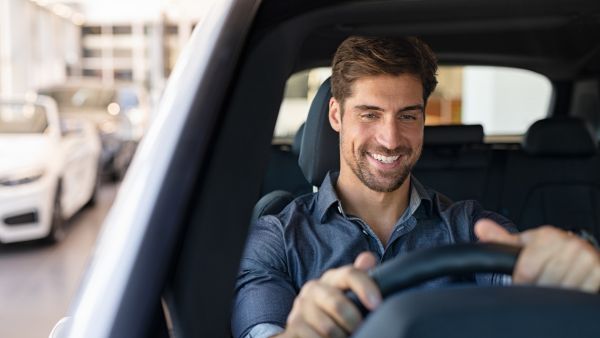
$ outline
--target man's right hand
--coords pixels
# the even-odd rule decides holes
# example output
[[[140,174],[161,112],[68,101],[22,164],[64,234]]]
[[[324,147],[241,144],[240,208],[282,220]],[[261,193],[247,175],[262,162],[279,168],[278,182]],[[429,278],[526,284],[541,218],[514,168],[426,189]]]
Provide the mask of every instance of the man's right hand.
[[[373,254],[364,251],[356,259],[354,264],[326,271],[320,279],[307,282],[300,291],[294,302],[293,307],[288,317],[285,331],[276,336],[282,338],[347,337],[358,327],[362,320],[362,316],[354,304],[344,296],[343,291],[352,290],[367,309],[374,310],[381,301],[381,295],[379,289],[366,272],[377,264]]]

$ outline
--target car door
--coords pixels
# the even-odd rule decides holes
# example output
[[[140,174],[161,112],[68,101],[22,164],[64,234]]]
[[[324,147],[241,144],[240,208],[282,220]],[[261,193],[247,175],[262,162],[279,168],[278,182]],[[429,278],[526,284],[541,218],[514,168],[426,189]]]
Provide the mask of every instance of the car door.
[[[205,249],[210,251],[215,234],[210,234],[216,221],[191,220],[190,210],[196,209],[198,200],[208,201],[205,189],[217,189],[220,183],[209,177],[215,174],[213,163],[217,155],[222,161],[223,151],[214,152],[214,147],[235,146],[237,152],[243,154],[236,144],[219,141],[223,136],[219,127],[227,117],[222,113],[229,100],[227,91],[232,77],[238,70],[237,60],[244,44],[247,31],[258,5],[258,1],[221,1],[215,3],[212,11],[196,29],[171,76],[152,127],[140,145],[112,209],[109,213],[94,256],[73,310],[68,337],[136,337],[151,336],[161,303],[160,299],[175,258],[173,252],[186,249],[179,246],[178,236],[188,236],[182,224],[195,224],[193,231],[210,232],[202,236],[209,242]],[[219,245],[217,256],[229,256],[215,264],[200,264],[195,270],[214,277],[205,279],[220,290],[215,292],[205,287],[206,295],[227,297],[228,289],[221,290],[220,285],[226,282],[232,285],[235,272],[245,233],[238,233],[230,243],[236,249],[232,251],[229,245]],[[227,332],[229,303],[211,301],[215,311],[204,311],[197,316],[204,324],[215,320],[214,315],[220,316],[218,328],[222,333]],[[179,299],[179,294],[171,298],[172,309],[185,307],[191,299]],[[243,211],[230,213],[247,221],[251,208],[250,201]],[[186,336],[201,327],[191,323],[181,324]],[[225,279],[211,269],[219,270],[226,265],[230,271]],[[225,189],[239,189],[238,182],[231,181]],[[186,321],[173,313],[173,323]],[[218,336],[203,331],[202,336]],[[225,140],[231,141],[231,135],[226,135]],[[223,195],[213,202],[222,201]],[[209,254],[204,249],[201,255]]]

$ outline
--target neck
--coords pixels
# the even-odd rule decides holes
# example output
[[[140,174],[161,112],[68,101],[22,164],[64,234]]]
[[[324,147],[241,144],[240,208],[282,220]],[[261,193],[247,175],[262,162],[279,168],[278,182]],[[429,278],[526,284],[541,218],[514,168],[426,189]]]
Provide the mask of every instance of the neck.
[[[363,184],[352,171],[341,168],[339,177],[336,185],[336,189],[339,197],[346,212],[360,218],[368,224],[379,238],[382,243],[386,245],[389,238],[397,221],[402,215],[408,206],[410,195],[410,176],[405,180],[399,188],[391,192],[379,192],[372,190]]]

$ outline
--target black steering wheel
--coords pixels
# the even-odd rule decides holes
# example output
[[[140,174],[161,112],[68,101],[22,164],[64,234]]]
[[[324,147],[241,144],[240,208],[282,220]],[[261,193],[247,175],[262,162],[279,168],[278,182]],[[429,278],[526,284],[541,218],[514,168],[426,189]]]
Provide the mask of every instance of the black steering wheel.
[[[519,247],[500,244],[467,243],[463,244],[449,245],[417,251],[391,260],[371,270],[369,274],[379,288],[384,299],[395,293],[420,284],[430,280],[446,276],[462,276],[477,273],[498,273],[511,274],[513,270],[520,251]],[[362,304],[354,293],[350,291],[346,294],[360,310],[364,317],[369,311]]]
[[[384,301],[377,310],[367,316],[363,324],[353,337],[360,338],[374,337],[421,338],[442,337],[447,338],[494,337],[543,337],[547,338],[564,337],[600,337],[600,296],[564,289],[533,287],[496,287],[466,286],[427,290],[422,289],[399,292],[432,279],[447,276],[462,276],[477,273],[496,273],[511,274],[513,270],[520,251],[518,247],[496,244],[469,243],[445,246],[415,252],[396,258],[373,269],[369,274],[380,288]],[[346,292],[347,296],[366,314],[368,313],[352,292]]]

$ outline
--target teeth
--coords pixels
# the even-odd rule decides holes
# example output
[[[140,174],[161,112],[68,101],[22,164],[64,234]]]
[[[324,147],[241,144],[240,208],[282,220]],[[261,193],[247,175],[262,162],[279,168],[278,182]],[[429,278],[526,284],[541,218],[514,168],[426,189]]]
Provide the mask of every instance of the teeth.
[[[394,162],[395,161],[400,157],[398,156],[385,156],[378,154],[372,154],[372,157],[379,161],[383,163],[389,164]]]

